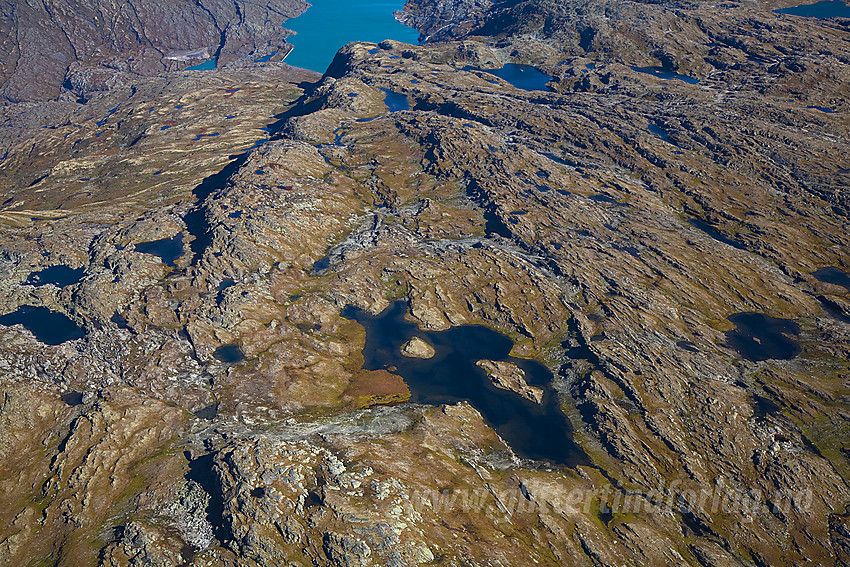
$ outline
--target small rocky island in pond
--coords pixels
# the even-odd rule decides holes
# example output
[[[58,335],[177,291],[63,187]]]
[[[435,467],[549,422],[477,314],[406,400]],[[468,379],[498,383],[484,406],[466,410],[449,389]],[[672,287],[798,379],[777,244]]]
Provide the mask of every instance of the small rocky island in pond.
[[[441,331],[422,332],[404,317],[408,307],[404,301],[397,301],[378,317],[350,308],[342,312],[344,316],[355,319],[366,328],[366,341],[363,352],[365,369],[374,371],[388,369],[402,377],[411,391],[410,402],[437,405],[467,402],[481,414],[489,425],[521,456],[574,466],[588,462],[585,453],[572,442],[572,427],[559,406],[556,393],[552,389],[552,374],[539,363],[508,356],[513,344],[509,338],[483,326],[460,326]]]
[[[76,0],[71,3],[6,1],[0,26],[0,565],[81,567],[180,566],[717,566],[850,565],[850,31],[847,4],[833,1],[411,0],[386,3],[288,0]]]
[[[82,268],[73,269],[67,266],[58,265],[60,266],[53,266],[31,273],[25,283],[38,287],[50,284],[59,287],[64,287],[78,283],[84,275],[86,269]]]

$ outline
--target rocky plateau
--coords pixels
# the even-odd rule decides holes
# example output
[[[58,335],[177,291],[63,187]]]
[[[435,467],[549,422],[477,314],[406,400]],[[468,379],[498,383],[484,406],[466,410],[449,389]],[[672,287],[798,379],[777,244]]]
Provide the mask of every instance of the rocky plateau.
[[[787,1],[409,0],[396,18],[420,30],[422,45],[354,42],[342,48],[323,76],[285,64],[285,21],[306,9],[304,2],[7,2],[0,5],[0,90],[3,94],[0,168],[0,565],[301,566],[693,565],[706,566],[850,565],[850,69],[850,19],[809,19],[773,11],[795,5]],[[516,364],[482,357],[478,364],[500,393],[536,406],[550,398],[572,430],[548,442],[578,448],[570,462],[524,458],[469,401],[421,405],[395,367],[364,370],[365,327],[343,313],[353,306],[376,316],[401,298],[422,334],[478,324],[511,338],[510,356],[539,362],[553,374],[545,388],[529,383]],[[491,72],[529,64],[550,78],[545,88],[523,89]],[[425,360],[441,351],[422,339],[405,353]],[[219,62],[215,71],[186,71],[202,54]],[[750,338],[741,321],[763,322]]]

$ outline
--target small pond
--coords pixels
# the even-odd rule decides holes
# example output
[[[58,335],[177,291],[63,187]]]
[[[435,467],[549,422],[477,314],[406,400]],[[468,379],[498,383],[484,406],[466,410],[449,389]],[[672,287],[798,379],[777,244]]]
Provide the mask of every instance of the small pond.
[[[213,353],[213,357],[220,362],[231,363],[239,362],[245,359],[245,357],[239,346],[234,344],[217,347]]]
[[[833,18],[850,18],[850,6],[839,0],[823,0],[815,3],[774,10],[775,13],[822,19]]]
[[[698,79],[666,70],[660,67],[632,67],[632,70],[642,73],[653,75],[654,77],[666,80],[678,80],[690,84],[695,85],[699,83]]]
[[[835,267],[825,267],[819,269],[812,273],[815,278],[822,282],[840,286],[850,291],[850,275]]]
[[[175,237],[146,242],[139,243],[135,245],[135,251],[142,253],[154,255],[160,258],[167,266],[176,267],[176,261],[183,253],[183,234],[179,233]]]
[[[698,229],[718,241],[726,244],[740,250],[746,250],[744,245],[737,241],[727,237],[711,225],[699,219],[688,219],[688,223],[693,227]]]
[[[470,403],[513,449],[518,454],[524,457],[573,466],[590,462],[588,457],[572,440],[572,426],[561,410],[555,393],[551,386],[552,373],[539,362],[511,357],[512,342],[510,338],[486,327],[475,325],[453,327],[444,331],[420,331],[416,324],[406,320],[407,305],[406,301],[397,301],[376,317],[360,309],[347,307],[342,316],[359,321],[366,330],[366,342],[363,350],[365,370],[388,370],[402,377],[411,391],[411,402],[431,405],[452,404],[462,401]],[[535,403],[511,391],[496,388],[476,362],[483,359],[511,362],[523,370],[528,384],[542,388],[545,392],[542,404]],[[435,354],[431,359],[409,358],[401,355],[401,347],[414,336],[422,338],[434,348]]]
[[[756,419],[763,420],[771,416],[781,413],[781,406],[772,400],[766,397],[757,394],[753,394],[752,398],[753,414]]]
[[[217,415],[218,415],[219,403],[214,403],[194,412],[194,414],[197,418],[211,421],[216,419]]]
[[[380,90],[385,93],[384,103],[390,112],[404,111],[409,110],[410,106],[409,101],[406,95],[387,89],[381,88]]]
[[[65,315],[51,310],[45,307],[25,305],[13,312],[0,317],[0,325],[9,326],[20,324],[30,331],[38,341],[50,345],[57,345],[72,340],[82,338],[85,334],[84,330],[73,321]]]
[[[801,349],[795,337],[800,333],[800,326],[792,320],[772,317],[759,313],[746,312],[731,315],[727,319],[737,327],[726,333],[727,345],[736,351],[744,358],[751,361],[761,361],[771,359],[791,359],[800,354]]]
[[[552,76],[545,74],[533,66],[513,63],[507,63],[502,68],[496,69],[486,69],[469,66],[463,68],[463,70],[470,71],[479,71],[493,75],[502,79],[519,89],[530,91],[543,91],[550,90],[546,85],[552,80]]]
[[[83,404],[83,393],[78,391],[70,391],[62,394],[60,397],[67,405],[73,407],[78,406]]]
[[[61,288],[78,283],[85,274],[85,268],[81,268],[73,269],[67,266],[61,265],[49,267],[44,269],[30,274],[25,283],[25,284],[39,287],[44,285],[51,284]]]
[[[275,51],[262,57],[255,59],[254,60],[255,63],[265,63],[270,61],[272,57],[276,56],[278,52],[277,50]]]
[[[672,145],[673,144],[666,131],[659,125],[655,123],[649,123],[648,130],[658,138]]]
[[[595,194],[588,197],[591,200],[595,202],[608,204],[616,206],[625,207],[631,206],[627,203],[620,202],[613,198],[607,195],[603,194]]]

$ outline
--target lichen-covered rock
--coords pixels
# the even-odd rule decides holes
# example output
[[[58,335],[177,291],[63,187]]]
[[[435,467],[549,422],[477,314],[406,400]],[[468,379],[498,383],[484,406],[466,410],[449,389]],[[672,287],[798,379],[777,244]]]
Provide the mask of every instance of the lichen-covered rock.
[[[419,337],[413,337],[401,347],[401,354],[407,357],[428,359],[433,357],[435,354],[434,348],[429,344]]]
[[[179,564],[184,560],[179,549],[169,548],[166,538],[154,529],[147,528],[136,523],[130,523],[122,527],[118,541],[110,545],[105,549],[99,564],[104,567],[122,567],[134,565],[149,565],[153,567],[167,567]]]
[[[480,360],[475,363],[486,372],[493,385],[499,388],[513,392],[527,399],[536,403],[542,403],[543,395],[543,389],[539,387],[529,385],[526,381],[525,376],[525,372],[515,364],[503,361]]]
[[[323,550],[330,564],[339,567],[365,567],[371,564],[369,558],[371,554],[371,549],[362,541],[356,538],[329,532],[324,535],[323,542]]]

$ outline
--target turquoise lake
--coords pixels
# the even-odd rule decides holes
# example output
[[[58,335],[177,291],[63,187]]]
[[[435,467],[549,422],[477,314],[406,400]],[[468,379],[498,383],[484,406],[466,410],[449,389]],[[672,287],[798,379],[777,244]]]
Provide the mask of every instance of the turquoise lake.
[[[358,2],[347,0],[313,0],[309,9],[299,17],[284,22],[284,27],[296,31],[297,35],[291,36],[286,40],[294,46],[293,50],[286,58],[285,63],[323,73],[327,68],[340,48],[351,41],[367,41],[377,43],[387,38],[407,43],[418,44],[418,31],[401,24],[394,19],[393,12],[402,8],[404,2]]]

